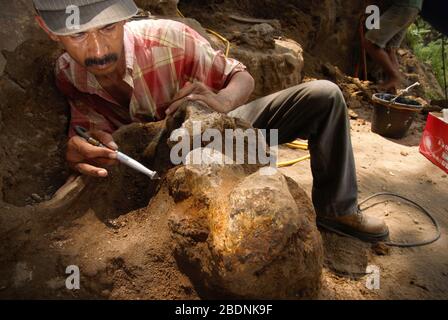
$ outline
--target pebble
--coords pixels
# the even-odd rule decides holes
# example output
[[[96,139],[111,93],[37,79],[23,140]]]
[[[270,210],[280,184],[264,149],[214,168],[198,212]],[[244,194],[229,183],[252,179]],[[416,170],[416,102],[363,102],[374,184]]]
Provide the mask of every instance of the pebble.
[[[351,119],[358,119],[359,115],[357,113],[350,109],[348,109],[348,115],[349,115]]]
[[[399,153],[403,156],[407,156],[410,154],[408,152],[402,151]]]
[[[390,248],[386,245],[383,243],[380,242],[375,244],[372,247],[373,250],[376,255],[385,256],[383,255],[388,255],[390,251]]]
[[[413,221],[417,226],[419,223],[419,221],[415,219]]]
[[[35,200],[36,201],[42,201],[42,199],[38,194],[34,193],[32,195],[31,193],[31,198]]]
[[[102,291],[101,294],[106,297],[107,297],[111,294],[110,290],[105,289],[105,290]]]
[[[107,222],[108,227],[115,229],[119,229],[120,228],[120,224],[115,220],[111,219],[110,218]]]

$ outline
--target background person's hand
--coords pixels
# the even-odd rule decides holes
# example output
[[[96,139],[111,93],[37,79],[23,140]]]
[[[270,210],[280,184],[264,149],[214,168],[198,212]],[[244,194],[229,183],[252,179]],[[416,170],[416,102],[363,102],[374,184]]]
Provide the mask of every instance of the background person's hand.
[[[200,82],[195,82],[193,83],[187,82],[183,88],[174,96],[173,101],[165,112],[167,116],[176,112],[177,109],[186,101],[195,101],[203,103],[214,110],[218,112],[225,113],[229,111],[231,107],[231,100],[224,94],[216,93],[211,89],[204,84]]]
[[[69,139],[67,146],[66,159],[71,168],[83,174],[96,177],[105,177],[109,174],[104,167],[110,166],[117,163],[116,156],[116,152],[104,147],[97,147],[90,144],[84,139],[78,136],[74,136]],[[88,132],[89,135],[117,151],[118,147],[109,133],[99,130]]]

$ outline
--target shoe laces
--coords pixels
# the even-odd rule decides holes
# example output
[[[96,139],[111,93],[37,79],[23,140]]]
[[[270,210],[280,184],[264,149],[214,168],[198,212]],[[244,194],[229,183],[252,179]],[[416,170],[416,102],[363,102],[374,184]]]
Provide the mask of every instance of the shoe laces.
[[[356,215],[359,221],[359,223],[362,223],[364,218],[364,215],[359,205],[358,205],[356,213]]]

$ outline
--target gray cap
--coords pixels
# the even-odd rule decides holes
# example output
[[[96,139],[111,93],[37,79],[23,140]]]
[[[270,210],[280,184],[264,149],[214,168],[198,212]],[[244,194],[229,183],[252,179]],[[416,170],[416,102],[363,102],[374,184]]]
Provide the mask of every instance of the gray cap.
[[[125,20],[130,18],[137,14],[138,9],[133,0],[33,0],[36,8],[38,12],[51,32],[57,35],[68,35],[77,33],[101,26]]]

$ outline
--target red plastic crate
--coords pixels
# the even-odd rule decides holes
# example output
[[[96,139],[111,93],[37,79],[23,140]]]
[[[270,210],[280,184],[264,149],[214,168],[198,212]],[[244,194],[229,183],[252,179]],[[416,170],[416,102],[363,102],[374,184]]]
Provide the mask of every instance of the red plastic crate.
[[[420,152],[433,163],[447,173],[448,173],[448,123],[443,120],[441,113],[429,113],[426,125],[420,144]]]

